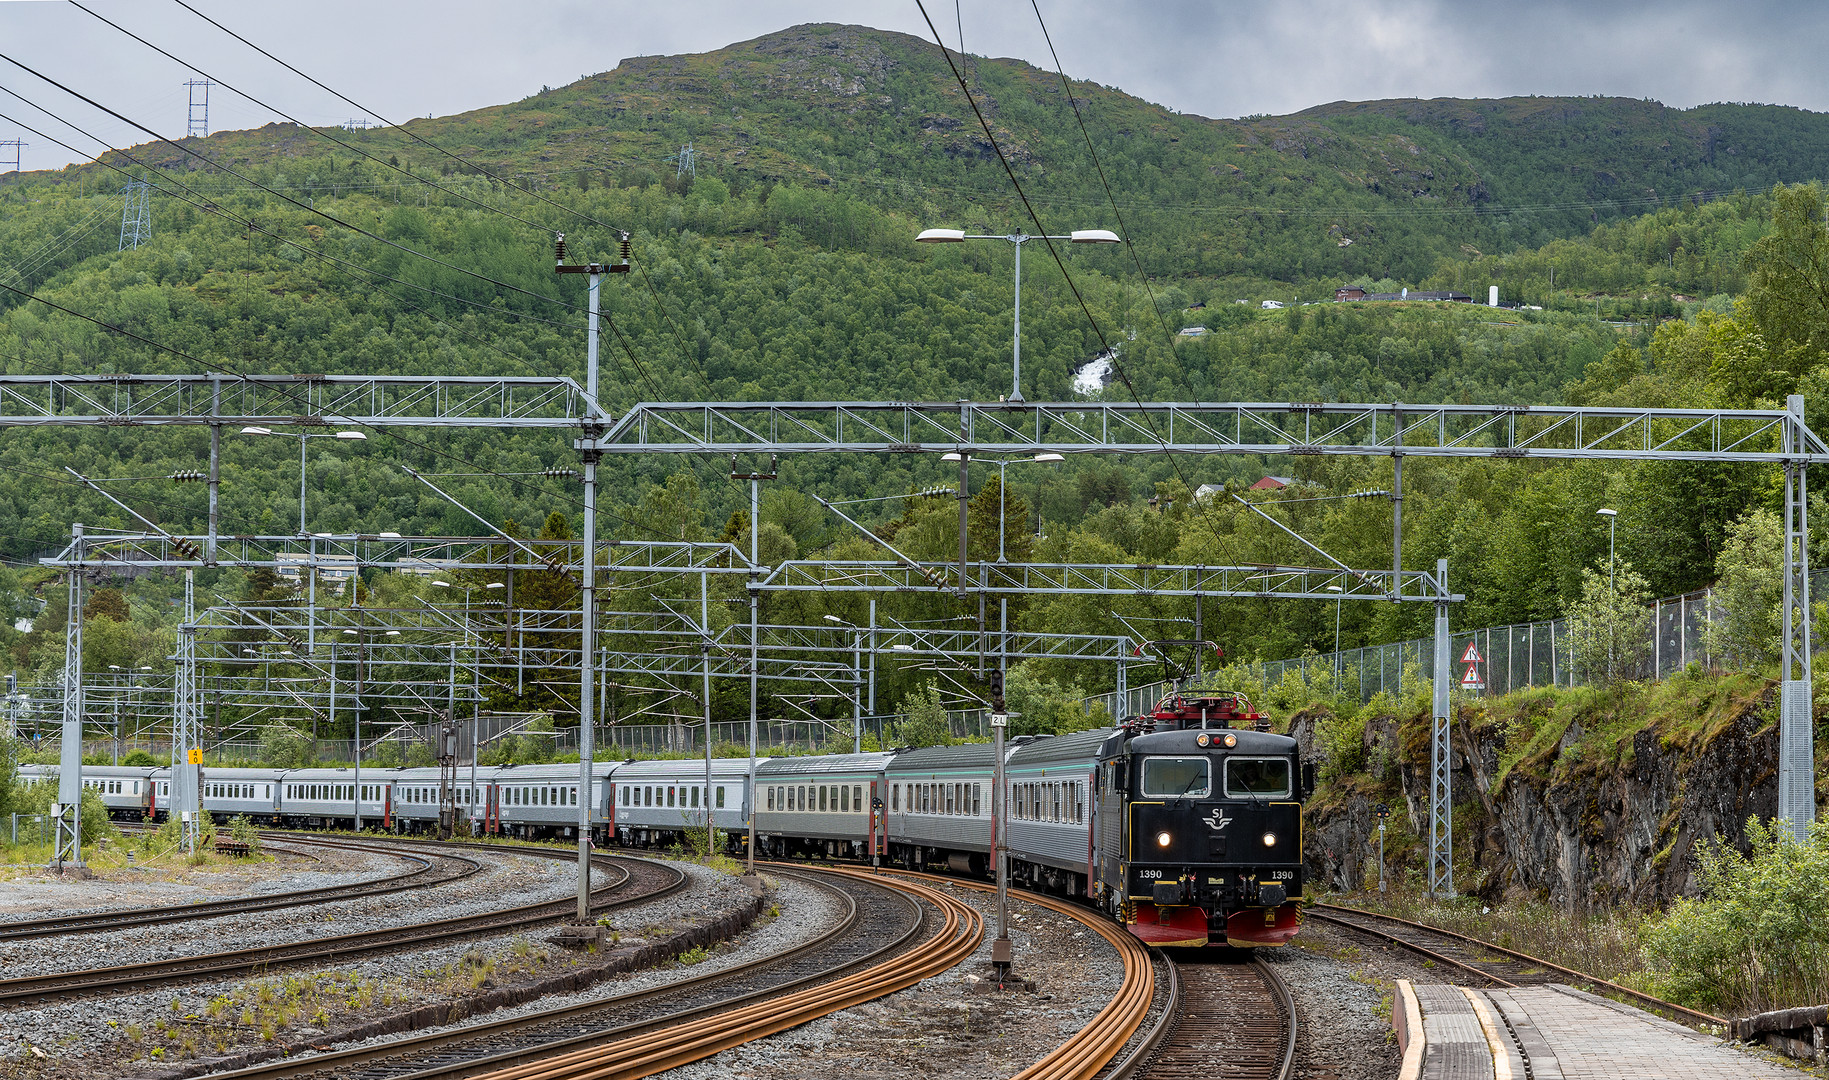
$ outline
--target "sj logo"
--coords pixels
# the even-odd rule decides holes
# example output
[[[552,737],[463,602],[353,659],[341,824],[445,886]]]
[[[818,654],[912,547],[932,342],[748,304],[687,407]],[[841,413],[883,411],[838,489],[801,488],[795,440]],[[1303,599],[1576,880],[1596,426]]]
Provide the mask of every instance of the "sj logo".
[[[1215,831],[1223,830],[1233,819],[1224,815],[1222,809],[1216,808],[1203,820]]]

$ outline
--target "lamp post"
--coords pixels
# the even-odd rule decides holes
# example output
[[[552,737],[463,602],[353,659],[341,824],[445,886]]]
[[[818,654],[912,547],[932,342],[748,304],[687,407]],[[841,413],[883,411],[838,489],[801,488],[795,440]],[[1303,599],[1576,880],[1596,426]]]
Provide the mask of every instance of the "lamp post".
[[[1005,478],[1007,466],[1011,464],[1033,463],[1056,464],[1064,460],[1064,456],[1058,453],[1042,452],[1028,458],[1006,459],[977,459],[984,463],[999,466],[1000,493],[998,528],[998,563],[1007,562],[1005,554],[1005,530],[1004,519],[1007,500]],[[955,452],[943,454],[941,460],[951,462],[963,462],[969,460],[967,455]]]
[[[1597,516],[1603,516],[1607,519],[1609,527],[1609,591],[1613,591],[1614,585],[1615,563],[1615,548],[1614,544],[1615,530],[1615,525],[1618,512],[1613,509],[1602,508],[1596,511]]]
[[[314,438],[329,438],[354,441],[366,441],[366,434],[360,431],[348,430],[327,434],[293,433],[276,432],[269,428],[258,426],[250,426],[241,428],[239,434],[261,436],[277,435],[300,438],[300,452],[299,526],[298,536],[308,536],[306,525],[306,440]]]
[[[122,735],[122,728],[120,690],[120,681],[118,674],[114,677],[114,732],[112,761],[114,765],[118,766],[120,762]],[[122,669],[119,665],[109,664],[108,668],[113,672],[119,673]]]
[[[1608,669],[1609,681],[1615,676],[1615,640],[1617,633],[1615,605],[1617,601],[1615,589],[1615,526],[1618,512],[1613,509],[1603,508],[1596,511],[1597,516],[1603,516],[1607,519],[1609,528],[1609,592],[1607,609],[1608,613]]]
[[[999,240],[1011,243],[1015,252],[1014,280],[1013,382],[1008,401],[1020,402],[1024,400],[1020,387],[1021,279],[1021,253],[1023,244],[1032,240],[1065,240],[1073,243],[1114,244],[1123,242],[1113,231],[1101,229],[1076,230],[1066,235],[1033,236],[1022,233],[1003,235],[968,235],[962,229],[927,229],[916,235],[916,243],[959,243],[969,240]]]
[[[1326,590],[1336,593],[1336,632],[1334,645],[1335,693],[1338,694],[1339,690],[1341,663],[1340,650],[1341,620],[1341,605],[1343,600],[1344,588],[1338,585],[1327,585]]]
[[[861,753],[861,708],[859,696],[859,685],[861,681],[861,629],[855,624],[836,615],[827,614],[822,617],[827,621],[848,627],[853,631],[853,660],[852,699],[854,719],[854,753]]]
[[[435,578],[430,584],[434,586],[447,589],[454,588],[458,589],[464,593],[463,610],[466,633],[466,638],[469,630],[469,599],[472,592],[477,591],[477,587],[455,585],[451,582]],[[479,587],[484,590],[505,588],[504,584],[499,582],[489,582]]]

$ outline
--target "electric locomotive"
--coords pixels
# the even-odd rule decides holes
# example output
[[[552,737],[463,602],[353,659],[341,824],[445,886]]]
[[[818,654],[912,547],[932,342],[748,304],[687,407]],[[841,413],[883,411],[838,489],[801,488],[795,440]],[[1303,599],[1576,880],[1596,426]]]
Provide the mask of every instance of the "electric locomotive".
[[[1136,936],[1158,946],[1196,947],[1220,942],[1239,947],[1281,946],[1296,935],[1303,885],[1301,808],[1313,782],[1312,766],[1303,767],[1295,739],[1274,733],[1242,694],[1222,693],[1185,697],[1176,692],[1163,698],[1150,714],[1133,718],[1101,745],[1098,764],[1095,899]]]

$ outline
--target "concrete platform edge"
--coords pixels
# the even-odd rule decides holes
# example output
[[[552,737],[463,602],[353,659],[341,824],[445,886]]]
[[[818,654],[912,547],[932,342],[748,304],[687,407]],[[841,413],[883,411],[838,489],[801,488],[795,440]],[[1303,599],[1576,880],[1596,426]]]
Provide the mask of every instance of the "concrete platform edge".
[[[1415,995],[1412,982],[1406,979],[1399,979],[1396,984],[1397,992],[1393,1001],[1393,1022],[1402,1056],[1398,1080],[1419,1080],[1423,1064],[1425,1044],[1420,1006]]]

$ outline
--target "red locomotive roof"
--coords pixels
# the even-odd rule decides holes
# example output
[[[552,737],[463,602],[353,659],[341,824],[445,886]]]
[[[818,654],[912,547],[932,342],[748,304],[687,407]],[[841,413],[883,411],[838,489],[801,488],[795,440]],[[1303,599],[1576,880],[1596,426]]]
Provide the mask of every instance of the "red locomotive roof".
[[[1154,730],[1167,730],[1208,727],[1230,727],[1239,722],[1258,727],[1264,719],[1245,695],[1231,690],[1190,695],[1172,694],[1164,696],[1150,713],[1136,718],[1135,724]]]

